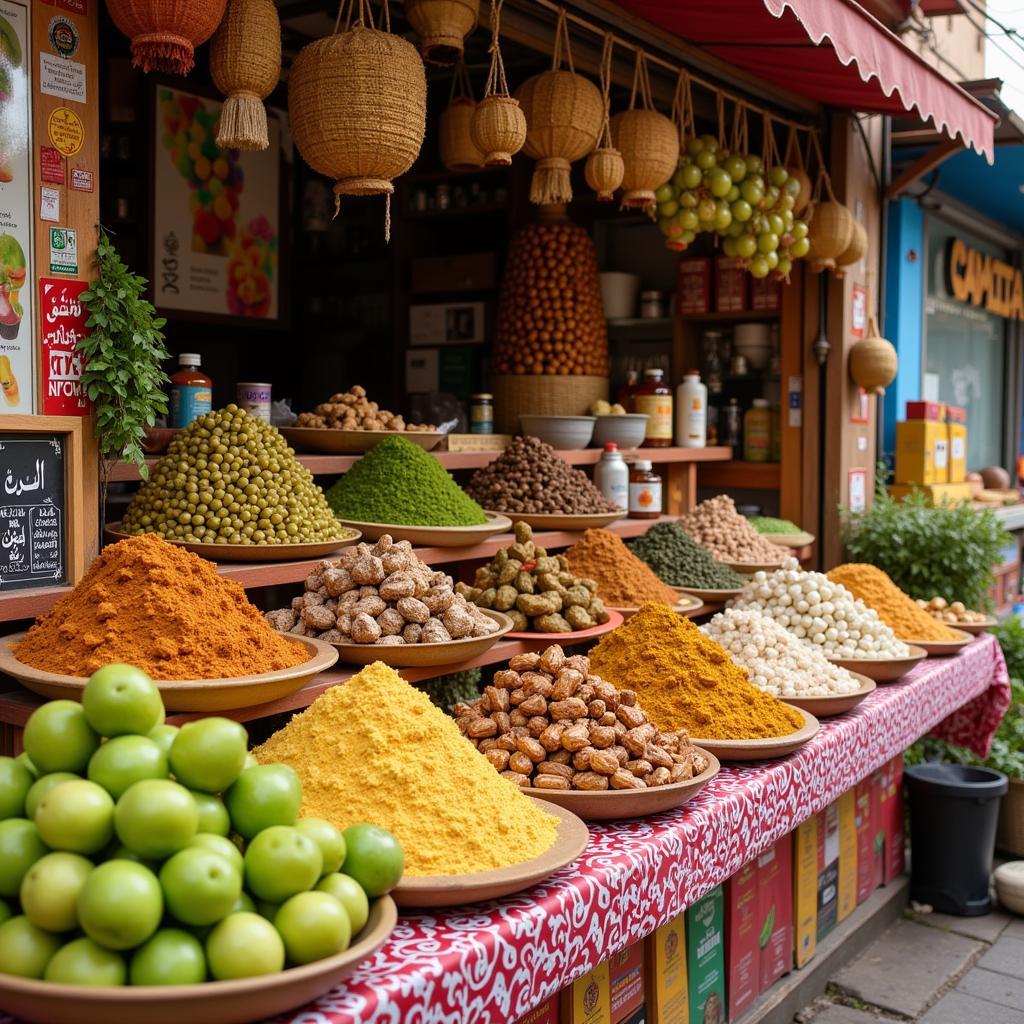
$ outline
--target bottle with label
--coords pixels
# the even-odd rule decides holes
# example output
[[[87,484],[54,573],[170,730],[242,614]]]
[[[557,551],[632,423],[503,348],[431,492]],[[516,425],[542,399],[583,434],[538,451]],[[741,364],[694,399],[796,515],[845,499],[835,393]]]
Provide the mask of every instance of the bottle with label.
[[[656,519],[661,515],[662,503],[662,482],[661,477],[652,472],[652,463],[648,460],[638,460],[633,463],[629,476],[628,495],[628,509],[630,518],[643,519]]]
[[[671,447],[674,426],[673,419],[673,397],[671,388],[663,381],[664,371],[658,367],[644,370],[644,382],[637,391],[634,398],[635,413],[648,415],[645,438],[642,447]]]
[[[708,389],[700,380],[698,370],[688,370],[676,391],[675,414],[675,432],[676,444],[682,447],[702,448],[707,446],[707,409]]]
[[[212,380],[200,371],[201,359],[200,355],[192,353],[181,353],[178,358],[179,370],[171,377],[170,426],[176,428],[186,428],[196,419],[212,411]]]
[[[745,414],[743,427],[744,441],[744,460],[754,462],[769,462],[771,455],[771,414],[770,403],[765,399],[754,399],[752,407]]]
[[[719,437],[720,444],[732,447],[734,451],[734,458],[741,443],[741,411],[736,397],[729,399],[728,405],[723,408],[720,422]]]
[[[619,403],[623,406],[627,413],[633,413],[636,411],[634,405],[636,392],[639,386],[638,382],[639,378],[638,371],[634,369],[630,369],[627,373],[627,378],[625,383],[620,387],[617,398]]]
[[[470,432],[476,434],[494,434],[494,418],[493,395],[489,393],[478,393],[471,396],[470,417]]]
[[[630,472],[615,442],[609,442],[604,445],[602,457],[595,467],[594,474],[594,482],[599,491],[619,508],[625,511],[628,507]]]

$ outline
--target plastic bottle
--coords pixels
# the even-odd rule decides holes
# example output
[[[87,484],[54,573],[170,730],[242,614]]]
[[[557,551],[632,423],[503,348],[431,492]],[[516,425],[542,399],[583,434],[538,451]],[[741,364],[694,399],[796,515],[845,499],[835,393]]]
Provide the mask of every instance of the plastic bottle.
[[[197,418],[212,411],[212,380],[200,371],[201,359],[200,355],[192,353],[181,353],[178,358],[179,369],[171,378],[170,426],[177,428],[187,427]]]
[[[675,412],[675,439],[678,446],[692,448],[702,448],[707,446],[707,425],[708,389],[700,380],[698,370],[688,370],[676,391]]]
[[[635,394],[634,401],[635,412],[648,415],[645,438],[642,447],[670,447],[672,443],[673,429],[673,397],[671,388],[663,381],[664,370],[658,368],[651,368],[644,371],[644,382]]]
[[[630,471],[615,443],[609,442],[604,445],[602,457],[595,467],[594,474],[594,484],[605,497],[621,509],[626,510],[628,505]]]
[[[636,460],[632,465],[629,477],[628,496],[629,517],[639,519],[657,519],[661,515],[662,503],[662,484],[661,477],[652,472],[652,463],[648,460]]]
[[[771,454],[771,416],[770,403],[765,399],[753,399],[752,408],[747,411],[744,417],[743,431],[744,437],[744,460],[754,462],[769,462]]]

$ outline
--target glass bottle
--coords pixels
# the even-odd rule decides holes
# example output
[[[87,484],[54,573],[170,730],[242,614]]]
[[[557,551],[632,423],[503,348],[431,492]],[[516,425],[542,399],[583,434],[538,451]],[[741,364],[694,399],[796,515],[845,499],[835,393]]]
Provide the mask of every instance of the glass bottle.
[[[744,442],[743,448],[745,460],[753,462],[769,462],[771,455],[771,413],[769,401],[760,399],[754,399],[752,407],[745,413],[743,426]]]
[[[652,472],[652,463],[648,460],[636,460],[632,465],[629,476],[628,499],[629,517],[637,519],[657,519],[661,515],[662,503],[662,482],[660,476]]]
[[[673,427],[673,397],[671,388],[663,381],[664,371],[660,368],[652,368],[644,370],[644,382],[637,391],[634,398],[635,413],[648,415],[645,437],[642,447],[668,447],[672,445]]]

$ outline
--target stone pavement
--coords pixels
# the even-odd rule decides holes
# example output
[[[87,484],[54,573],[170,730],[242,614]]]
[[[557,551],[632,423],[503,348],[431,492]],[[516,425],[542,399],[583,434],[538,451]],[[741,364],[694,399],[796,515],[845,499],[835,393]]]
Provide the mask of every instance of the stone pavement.
[[[961,918],[932,913],[921,914],[909,912],[833,977],[827,995],[796,1014],[797,1024],[878,1024],[913,1021],[922,1024],[1024,1024],[1024,919],[996,911],[982,918]]]

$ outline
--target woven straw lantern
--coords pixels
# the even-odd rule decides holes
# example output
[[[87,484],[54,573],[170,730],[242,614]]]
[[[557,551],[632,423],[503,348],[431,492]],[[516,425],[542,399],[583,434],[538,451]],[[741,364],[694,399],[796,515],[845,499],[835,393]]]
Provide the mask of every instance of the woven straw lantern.
[[[216,142],[221,149],[266,150],[269,145],[266,111],[262,102],[274,89],[280,77],[281,61],[281,30],[276,8],[271,0],[229,0],[227,11],[211,42],[210,69],[214,84],[226,97],[221,113]]]
[[[512,158],[525,144],[527,129],[526,119],[518,101],[509,94],[500,47],[500,13],[503,0],[492,0],[491,13],[492,40],[490,48],[491,62],[484,98],[478,103],[471,122],[470,130],[473,143],[484,155],[486,166],[509,166]]]
[[[296,57],[289,81],[289,115],[295,144],[303,158],[315,170],[335,180],[336,212],[342,195],[359,196],[383,194],[387,197],[385,235],[390,240],[390,196],[394,190],[392,179],[408,171],[417,158],[424,138],[426,114],[426,77],[422,59],[411,44],[390,32],[390,16],[385,0],[382,30],[374,27],[368,0],[342,0],[333,34],[305,46]],[[346,6],[348,10],[344,31],[337,31]]]
[[[851,241],[847,247],[836,259],[836,266],[834,274],[838,279],[845,275],[845,268],[857,263],[866,255],[868,247],[868,239],[866,229],[859,221],[853,218]]]
[[[471,123],[477,106],[464,65],[460,64],[453,75],[452,87],[448,107],[440,114],[439,127],[439,147],[442,165],[454,174],[478,170],[484,166],[484,154],[474,145],[470,132]]]
[[[653,215],[656,205],[655,190],[670,179],[676,168],[679,157],[680,145],[677,127],[670,118],[655,110],[651,99],[650,84],[644,51],[638,49],[629,109],[615,115],[610,122],[613,144],[622,154],[624,165],[622,206],[628,208],[640,208]],[[637,109],[636,102],[639,91],[641,106]]]
[[[610,108],[611,63],[614,38],[610,32],[605,32],[601,62],[602,122],[597,148],[588,156],[584,169],[585,180],[599,201],[612,201],[615,192],[621,185],[624,172],[624,163],[621,153],[612,145],[609,119]]]
[[[808,239],[810,244],[807,259],[812,270],[818,274],[827,269],[836,270],[837,260],[852,243],[855,220],[848,208],[834,198],[829,185],[830,200],[814,206],[809,227]]]
[[[479,11],[479,0],[405,0],[405,13],[414,31],[420,36],[421,52],[426,60],[439,65],[452,65],[462,59],[465,37],[476,27]]]
[[[107,8],[116,27],[131,40],[132,64],[147,73],[152,71],[166,74],[187,75],[194,66],[194,48],[212,37],[224,14],[227,0],[107,0]]]
[[[886,387],[895,379],[898,371],[898,357],[894,347],[886,338],[880,337],[874,316],[870,316],[866,335],[851,348],[849,354],[849,372],[853,381],[868,392],[883,395]]]

